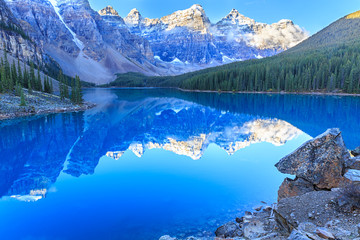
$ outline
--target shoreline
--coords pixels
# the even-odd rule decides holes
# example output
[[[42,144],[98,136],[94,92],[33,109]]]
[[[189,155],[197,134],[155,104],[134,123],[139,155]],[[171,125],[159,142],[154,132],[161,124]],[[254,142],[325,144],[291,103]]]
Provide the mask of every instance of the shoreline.
[[[175,87],[119,87],[113,86],[111,87],[95,87],[93,88],[106,89],[127,89],[140,90],[161,89],[173,89],[178,90],[184,92],[208,93],[231,94],[268,94],[289,95],[303,95],[324,96],[347,96],[360,97],[360,94],[343,93],[339,93],[319,92],[320,91],[314,92],[282,92],[284,91],[278,92],[254,91],[223,91],[201,90],[191,90]],[[92,88],[87,88],[90,89]]]
[[[0,122],[2,121],[16,119],[26,117],[35,116],[39,116],[49,114],[63,113],[78,112],[84,111],[92,108],[96,106],[96,104],[87,102],[80,106],[78,105],[68,108],[58,108],[46,110],[42,110],[34,112],[25,112],[5,113],[0,113]]]
[[[26,105],[21,107],[21,98],[13,94],[6,93],[4,94],[0,94],[0,121],[2,121],[24,117],[41,115],[55,113],[75,112],[84,111],[92,108],[96,106],[96,103],[85,102],[81,105],[75,105],[68,99],[61,100],[59,96],[42,92],[35,91],[30,95],[26,89],[24,89],[24,94]]]
[[[285,177],[277,192],[278,198],[277,202],[270,204],[263,202],[244,214],[234,217],[232,221],[228,222],[214,230],[215,237],[195,237],[181,238],[164,235],[158,240],[216,240],[235,239],[248,240],[252,239],[263,240],[316,240],[327,239],[331,240],[342,239],[360,240],[360,146],[353,150],[347,149],[339,129],[333,128],[306,142],[294,151],[282,158],[274,165],[280,173],[292,175],[292,178]]]

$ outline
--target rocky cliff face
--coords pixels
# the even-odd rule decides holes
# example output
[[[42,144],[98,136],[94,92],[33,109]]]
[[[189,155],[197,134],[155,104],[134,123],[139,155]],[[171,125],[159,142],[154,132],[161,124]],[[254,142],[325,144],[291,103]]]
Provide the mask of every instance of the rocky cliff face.
[[[137,9],[133,9],[124,19],[110,6],[98,12],[94,11],[87,0],[1,0],[0,5],[3,18],[24,30],[30,39],[25,39],[21,34],[16,37],[8,33],[2,35],[9,51],[16,54],[20,54],[22,58],[40,58],[43,52],[59,63],[65,73],[71,76],[79,75],[82,80],[97,83],[105,83],[115,80],[115,73],[138,72],[147,75],[173,75],[239,60],[243,60],[271,56],[293,46],[307,37],[305,32],[289,20],[284,20],[270,25],[256,22],[234,10],[216,24],[211,23],[204,10],[200,5],[194,5],[188,9],[179,11],[164,17],[157,19],[144,18]]]
[[[169,62],[173,64],[183,64],[189,68],[193,65],[197,65],[200,68],[207,66],[224,64],[229,62],[270,56],[287,49],[307,38],[307,33],[298,26],[289,20],[282,20],[277,23],[271,24],[258,23],[254,20],[244,16],[234,9],[226,16],[216,24],[212,24],[208,18],[203,8],[199,5],[194,5],[186,10],[176,12],[170,15],[157,19],[150,19],[142,17],[137,9],[133,9],[124,20],[129,27],[132,33],[136,34],[145,38],[149,41],[155,56],[158,61]]]
[[[16,1],[7,0],[8,5],[17,18],[21,21],[21,25],[34,41],[39,43],[47,53],[57,61],[61,66],[66,74],[73,75],[77,74],[85,81],[100,83],[110,81],[114,79],[114,74],[124,72],[132,71],[147,74],[154,74],[154,70],[149,68],[153,67],[150,62],[152,59],[152,53],[147,41],[137,36],[131,34],[126,28],[122,28],[117,24],[107,22],[96,12],[92,10],[87,0],[78,0],[74,1],[60,0],[38,0],[30,1],[26,0]],[[123,23],[119,17],[117,22]]]
[[[0,49],[4,49],[5,46],[6,51],[12,53],[16,57],[24,61],[29,59],[35,61],[35,62],[42,61],[42,52],[40,48],[35,45],[35,43],[30,40],[26,33],[22,28],[20,24],[7,6],[4,0],[0,0]]]

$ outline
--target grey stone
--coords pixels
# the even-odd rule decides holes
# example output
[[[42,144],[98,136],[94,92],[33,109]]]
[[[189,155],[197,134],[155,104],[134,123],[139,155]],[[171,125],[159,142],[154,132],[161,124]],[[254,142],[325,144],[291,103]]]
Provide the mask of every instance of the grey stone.
[[[264,226],[263,222],[259,221],[260,220],[256,220],[251,222],[243,224],[243,231],[244,237],[252,239],[262,237],[263,234],[265,233]]]
[[[335,239],[334,235],[328,230],[323,228],[317,228],[316,231],[317,235],[322,238],[325,239]]]
[[[275,165],[280,172],[287,174],[291,174],[304,179],[315,185],[321,189],[331,189],[340,185],[344,180],[342,174],[345,166],[345,162],[350,156],[350,155],[346,148],[339,129],[329,129],[324,133],[313,139],[305,143],[291,154],[283,158]]]
[[[351,153],[354,157],[355,155],[355,157],[360,155],[360,146],[351,151]]]
[[[356,182],[360,182],[360,170],[357,170],[351,169],[347,171],[344,176],[351,181]]]
[[[360,170],[360,156],[356,156],[358,157],[353,157],[348,159],[346,162],[346,167],[350,169],[353,169]]]
[[[177,240],[177,239],[172,237],[168,235],[165,235],[161,237],[160,236],[159,240]]]
[[[295,229],[291,232],[291,233],[289,237],[288,236],[288,240],[308,240],[311,239],[299,231]]]
[[[242,234],[242,232],[239,225],[235,223],[231,222],[229,222],[224,225],[220,227],[216,230],[215,234],[217,237],[226,238],[240,237]]]

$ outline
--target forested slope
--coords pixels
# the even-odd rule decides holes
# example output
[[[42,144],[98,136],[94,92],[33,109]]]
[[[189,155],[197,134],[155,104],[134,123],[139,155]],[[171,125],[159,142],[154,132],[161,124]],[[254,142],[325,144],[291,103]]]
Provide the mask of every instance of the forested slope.
[[[139,75],[136,76],[136,81],[133,81],[133,75],[121,76],[116,81],[111,84],[112,86],[155,87],[177,87],[192,90],[237,91],[285,91],[289,92],[316,91],[356,93],[360,93],[360,12],[355,12],[333,23],[308,39],[291,49],[273,57],[257,60],[252,60],[230,64],[219,67],[211,68],[174,77],[155,77],[149,78]]]

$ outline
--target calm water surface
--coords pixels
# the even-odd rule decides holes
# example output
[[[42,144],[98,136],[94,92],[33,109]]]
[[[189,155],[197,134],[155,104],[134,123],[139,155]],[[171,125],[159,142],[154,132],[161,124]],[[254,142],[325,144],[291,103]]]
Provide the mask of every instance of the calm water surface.
[[[286,175],[279,174],[274,165],[280,158],[294,150],[304,142],[331,127],[341,127],[348,149],[360,145],[360,98],[349,97],[285,95],[190,93],[161,89],[134,90],[102,89],[85,90],[85,98],[94,100],[99,105],[94,109],[79,113],[53,114],[0,122],[0,239],[156,239],[165,234],[182,237],[190,235],[212,237],[216,228],[263,201],[276,202],[277,189]]]

